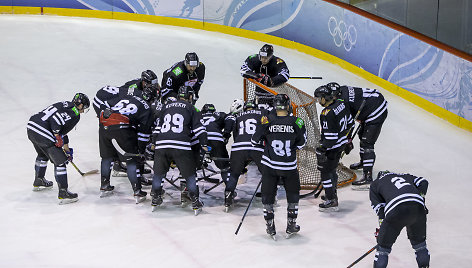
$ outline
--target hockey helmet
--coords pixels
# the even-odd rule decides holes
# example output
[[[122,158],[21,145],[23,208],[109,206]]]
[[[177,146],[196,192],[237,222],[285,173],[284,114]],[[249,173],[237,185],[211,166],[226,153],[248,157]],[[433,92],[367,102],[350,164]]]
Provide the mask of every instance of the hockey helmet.
[[[199,65],[199,59],[196,53],[194,52],[190,52],[185,55],[185,64],[194,67],[198,67]]]
[[[379,179],[384,176],[388,174],[388,173],[392,173],[390,171],[386,170],[382,171],[379,171],[377,175],[377,179]]]
[[[151,70],[145,70],[147,71],[143,71],[141,75],[141,80],[147,84],[147,85],[151,85],[158,84],[158,78],[156,74]],[[146,87],[145,85],[144,87]]]
[[[171,96],[170,96],[166,98],[165,103],[166,104],[167,104],[177,101],[177,99],[175,97]]]
[[[158,97],[160,93],[159,86],[158,84],[154,84],[150,86],[144,88],[142,94],[143,99],[148,102],[151,102]]]
[[[315,90],[314,95],[315,98],[323,98],[327,101],[330,101],[334,99],[335,95],[334,96],[334,91],[329,87],[325,85],[322,85]]]
[[[273,46],[269,44],[265,44],[260,50],[259,52],[259,56],[262,57],[266,57],[270,58],[273,54]]]
[[[238,113],[242,111],[244,106],[244,101],[241,99],[235,99],[231,105],[230,108],[230,113],[234,114]]]
[[[181,86],[178,91],[178,97],[186,100],[190,100],[192,98],[193,100],[194,93],[193,89],[191,87],[187,86]]]
[[[275,96],[273,102],[274,108],[277,110],[289,110],[290,102],[290,98],[285,94],[279,94]]]
[[[334,93],[334,95],[339,95],[340,93],[340,86],[338,83],[334,82],[331,82],[326,85],[326,86],[331,89]]]
[[[208,103],[204,105],[201,110],[202,113],[215,112],[216,110],[215,106],[212,104]]]
[[[83,108],[82,108],[84,111],[88,109],[90,106],[90,101],[87,95],[86,95],[82,93],[76,93],[74,96],[72,101],[77,108],[80,104],[83,104]]]
[[[244,111],[246,111],[250,109],[255,109],[257,106],[256,102],[253,100],[247,100],[244,105]]]

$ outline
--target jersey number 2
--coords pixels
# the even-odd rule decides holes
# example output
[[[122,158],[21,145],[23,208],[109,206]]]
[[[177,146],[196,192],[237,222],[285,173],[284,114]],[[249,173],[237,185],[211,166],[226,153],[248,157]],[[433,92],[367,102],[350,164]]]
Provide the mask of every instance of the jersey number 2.
[[[391,179],[391,182],[399,189],[403,187],[404,186],[410,185],[410,184],[406,182],[403,178],[399,177],[395,177]]]

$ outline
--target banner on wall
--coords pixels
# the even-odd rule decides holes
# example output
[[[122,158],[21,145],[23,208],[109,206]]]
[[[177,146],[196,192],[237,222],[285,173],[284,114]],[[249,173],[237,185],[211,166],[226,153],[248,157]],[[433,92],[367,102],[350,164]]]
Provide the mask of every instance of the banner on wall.
[[[297,42],[333,55],[397,85],[472,122],[472,63],[428,44],[349,11],[321,0],[117,0],[0,0],[0,6],[35,6],[84,9],[143,14],[196,20],[234,27],[268,34]]]

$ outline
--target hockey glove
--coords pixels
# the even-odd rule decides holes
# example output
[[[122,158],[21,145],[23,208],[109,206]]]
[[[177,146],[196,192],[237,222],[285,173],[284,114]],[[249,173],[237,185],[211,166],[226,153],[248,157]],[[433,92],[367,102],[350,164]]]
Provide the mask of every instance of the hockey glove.
[[[272,85],[272,81],[270,77],[270,76],[263,74],[259,74],[260,77],[256,80],[259,82],[264,85],[271,87]]]
[[[144,155],[146,160],[154,160],[154,145],[155,144],[149,143],[146,147]]]
[[[347,155],[353,150],[354,146],[352,142],[352,139],[349,139],[347,144],[346,145],[344,149],[345,154]]]
[[[200,155],[203,162],[204,163],[209,163],[211,162],[210,155],[211,147],[207,147],[206,145],[202,146],[201,145]]]
[[[224,133],[223,135],[224,141],[223,141],[225,145],[228,143],[230,136],[231,138],[231,133]]]
[[[65,151],[65,152],[67,156],[67,161],[72,162],[73,160],[73,148],[70,148],[69,146],[69,151]]]
[[[59,134],[56,134],[55,137],[56,140],[55,145],[56,147],[60,148],[64,145],[63,136]]]
[[[103,118],[108,119],[111,115],[113,112],[110,108],[105,108],[107,109],[103,110]]]
[[[375,238],[378,238],[379,233],[380,229],[381,228],[376,228],[376,230],[374,234]]]

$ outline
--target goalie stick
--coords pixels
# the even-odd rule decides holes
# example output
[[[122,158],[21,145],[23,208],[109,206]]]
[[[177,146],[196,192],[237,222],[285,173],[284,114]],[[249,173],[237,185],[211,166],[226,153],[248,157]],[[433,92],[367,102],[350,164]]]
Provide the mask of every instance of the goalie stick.
[[[376,249],[377,249],[377,245],[375,246],[369,250],[360,257],[357,259],[352,263],[348,266],[347,267],[347,268],[351,268],[352,267],[368,255]]]

